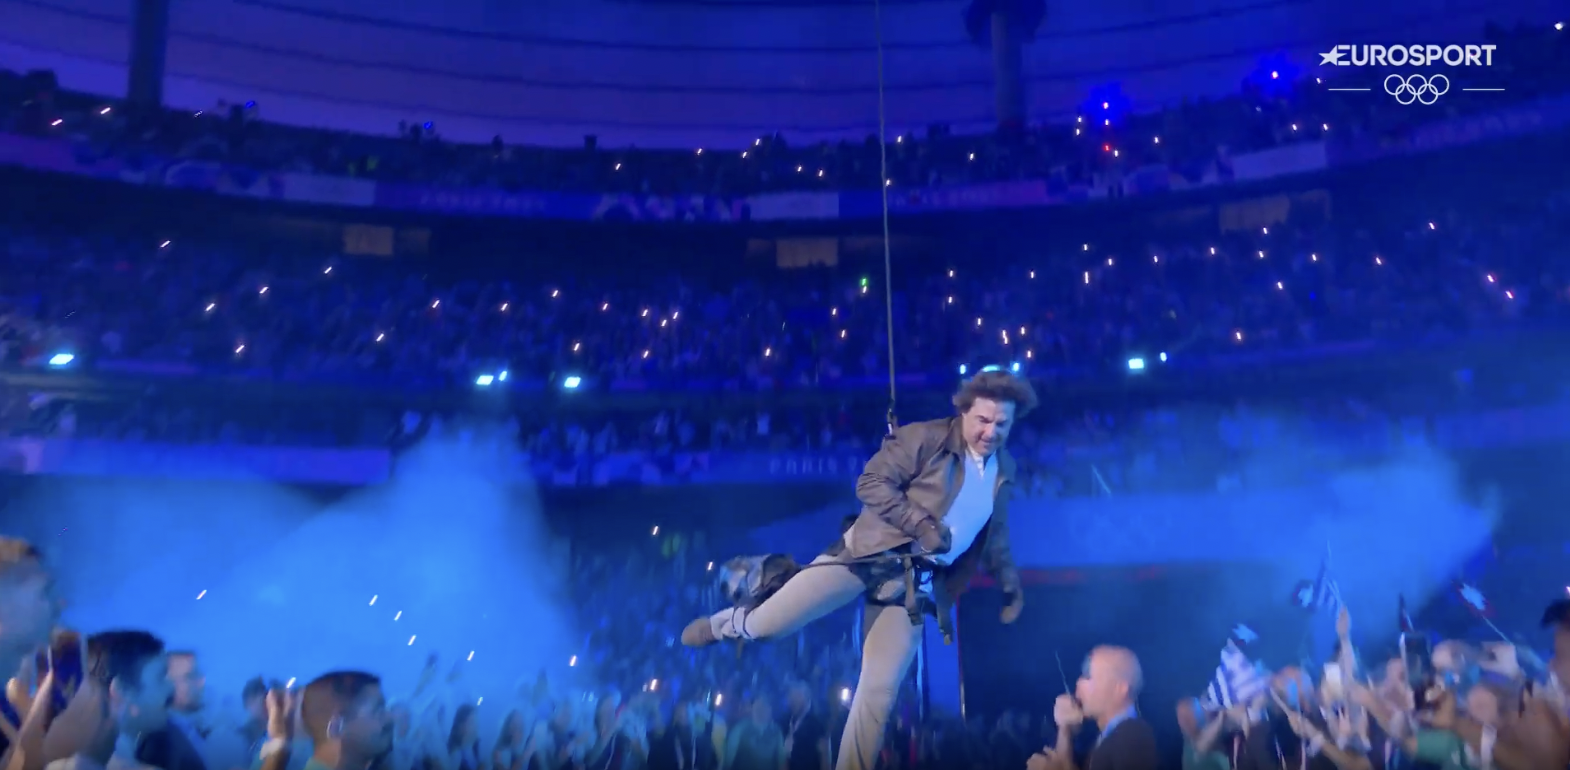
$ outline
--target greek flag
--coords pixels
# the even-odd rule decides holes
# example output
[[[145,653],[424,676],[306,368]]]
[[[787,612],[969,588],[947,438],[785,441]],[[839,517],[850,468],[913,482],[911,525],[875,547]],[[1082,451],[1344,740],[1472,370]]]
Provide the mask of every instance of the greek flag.
[[[1293,603],[1302,609],[1311,612],[1327,610],[1333,613],[1340,610],[1340,597],[1338,584],[1330,577],[1328,563],[1322,560],[1318,574],[1315,579],[1302,581],[1296,586],[1292,598]]]
[[[1221,661],[1207,690],[1205,705],[1209,710],[1222,710],[1249,703],[1266,692],[1270,682],[1270,674],[1250,660],[1238,646],[1230,642],[1221,652]]]

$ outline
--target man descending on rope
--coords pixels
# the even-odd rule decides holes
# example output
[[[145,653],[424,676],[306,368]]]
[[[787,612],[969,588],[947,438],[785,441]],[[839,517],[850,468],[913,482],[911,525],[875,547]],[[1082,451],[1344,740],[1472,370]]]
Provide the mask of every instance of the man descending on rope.
[[[837,541],[811,563],[774,586],[766,585],[780,572],[771,565],[788,557],[755,558],[749,589],[732,593],[743,605],[692,621],[681,634],[684,645],[699,647],[726,639],[763,639],[786,635],[865,594],[868,605],[860,676],[840,745],[838,770],[872,770],[895,699],[922,637],[923,614],[935,614],[946,639],[951,635],[953,602],[982,564],[999,583],[1009,601],[1001,616],[1003,623],[1014,623],[1023,608],[1023,597],[1008,538],[1007,498],[1016,463],[1003,447],[1014,424],[1037,405],[1037,397],[1029,382],[1001,371],[989,371],[964,383],[952,399],[957,416],[902,426],[891,434],[866,466],[856,485],[863,511]],[[748,603],[742,596],[749,591],[764,599]]]

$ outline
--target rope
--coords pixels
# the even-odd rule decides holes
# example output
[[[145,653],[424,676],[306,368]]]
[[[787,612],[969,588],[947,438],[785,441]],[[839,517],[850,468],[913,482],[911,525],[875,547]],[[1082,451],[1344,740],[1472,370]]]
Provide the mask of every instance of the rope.
[[[883,242],[884,284],[886,311],[886,329],[889,382],[889,401],[886,417],[888,430],[891,435],[898,425],[896,416],[897,394],[896,357],[894,339],[894,311],[892,287],[892,259],[891,254],[889,197],[890,180],[888,163],[887,132],[887,115],[885,89],[885,48],[883,34],[881,0],[874,0],[875,35],[877,54],[877,71],[878,131],[880,155],[880,177],[885,181],[881,188],[881,218]]]

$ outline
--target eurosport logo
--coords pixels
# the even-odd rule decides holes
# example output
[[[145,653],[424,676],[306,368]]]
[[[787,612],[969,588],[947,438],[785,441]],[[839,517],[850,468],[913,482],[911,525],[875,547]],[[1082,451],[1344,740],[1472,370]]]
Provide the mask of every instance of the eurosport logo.
[[[1321,55],[1321,66],[1394,68],[1446,66],[1456,68],[1491,67],[1497,46],[1492,44],[1442,45],[1392,45],[1359,44],[1355,45],[1338,45]],[[1451,74],[1422,74],[1390,73],[1384,79],[1382,85],[1384,92],[1403,105],[1417,104],[1426,106],[1436,104],[1441,97],[1453,90],[1468,91],[1501,91],[1505,89],[1494,87],[1453,87]],[[1328,87],[1332,91],[1374,91],[1372,87]]]
[[[1372,44],[1338,45],[1326,53],[1321,53],[1321,65],[1350,66],[1428,67],[1442,64],[1450,67],[1471,66],[1492,66],[1493,55],[1497,48],[1495,44],[1443,45],[1425,45],[1421,44],[1392,46]]]

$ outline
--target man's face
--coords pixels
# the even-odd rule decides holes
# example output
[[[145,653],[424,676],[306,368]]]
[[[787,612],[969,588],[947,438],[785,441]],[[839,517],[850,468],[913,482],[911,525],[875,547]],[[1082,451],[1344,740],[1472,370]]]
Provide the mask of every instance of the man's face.
[[[394,722],[388,709],[385,697],[379,685],[365,690],[342,716],[342,726],[339,738],[346,753],[359,757],[379,757],[391,749],[394,731]]]
[[[120,701],[117,711],[122,733],[134,735],[158,730],[167,725],[169,709],[173,696],[173,686],[170,682],[167,656],[159,655],[144,664],[139,681],[120,683],[119,693]]]
[[[1105,653],[1094,651],[1087,660],[1081,677],[1077,682],[1076,695],[1086,716],[1093,718],[1107,717],[1109,709],[1121,699],[1126,684],[1120,680],[1111,661]]]
[[[0,582],[0,627],[3,631],[6,646],[16,649],[32,649],[41,647],[48,643],[60,617],[61,605],[56,596],[53,578],[40,564],[17,566],[18,574]]]
[[[1016,406],[1011,400],[1001,402],[979,397],[962,416],[962,431],[967,446],[974,452],[984,457],[989,457],[998,449],[1004,446],[1014,422]]]
[[[168,667],[169,679],[173,689],[174,699],[171,707],[175,712],[190,713],[198,711],[202,708],[205,688],[205,679],[195,657],[191,655],[176,655],[169,658]]]

